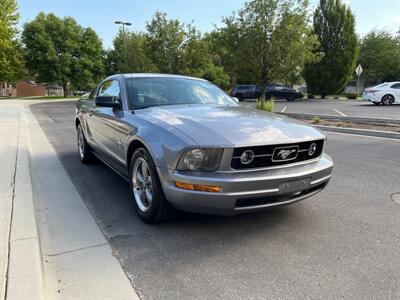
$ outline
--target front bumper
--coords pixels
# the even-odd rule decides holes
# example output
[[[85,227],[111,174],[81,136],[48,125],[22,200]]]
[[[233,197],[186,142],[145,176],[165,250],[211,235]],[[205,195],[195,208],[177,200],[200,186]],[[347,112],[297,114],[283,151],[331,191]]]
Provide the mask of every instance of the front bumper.
[[[324,153],[321,158],[309,163],[272,169],[244,171],[198,173],[177,171],[164,169],[158,169],[166,198],[176,208],[187,211],[212,214],[229,215],[297,202],[313,195],[322,190],[330,180],[333,167],[332,159]],[[174,181],[178,181],[193,184],[209,185],[222,187],[222,191],[218,193],[194,191],[178,188],[174,185]]]

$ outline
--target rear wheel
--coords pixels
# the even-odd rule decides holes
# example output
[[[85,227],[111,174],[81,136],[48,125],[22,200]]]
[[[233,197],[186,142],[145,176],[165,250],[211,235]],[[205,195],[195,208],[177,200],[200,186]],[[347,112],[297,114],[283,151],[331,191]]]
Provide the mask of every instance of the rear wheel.
[[[384,96],[383,96],[381,100],[381,103],[384,105],[390,105],[394,103],[394,97],[392,95],[388,94]]]
[[[143,148],[139,148],[134,153],[131,160],[130,177],[130,183],[135,205],[136,211],[141,220],[150,224],[158,223],[170,219],[173,215],[174,211],[173,207],[169,204],[165,198],[155,165],[148,151]]]
[[[95,159],[91,149],[86,140],[81,124],[79,124],[77,130],[77,140],[78,148],[80,159],[84,164],[92,163]]]

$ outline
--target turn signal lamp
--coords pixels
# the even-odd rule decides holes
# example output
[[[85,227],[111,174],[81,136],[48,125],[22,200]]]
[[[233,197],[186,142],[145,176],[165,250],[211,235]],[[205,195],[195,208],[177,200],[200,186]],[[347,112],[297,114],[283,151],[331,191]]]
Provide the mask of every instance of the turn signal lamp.
[[[209,192],[219,193],[222,189],[221,187],[215,186],[204,185],[192,184],[176,181],[174,181],[176,187],[183,189],[196,191]]]

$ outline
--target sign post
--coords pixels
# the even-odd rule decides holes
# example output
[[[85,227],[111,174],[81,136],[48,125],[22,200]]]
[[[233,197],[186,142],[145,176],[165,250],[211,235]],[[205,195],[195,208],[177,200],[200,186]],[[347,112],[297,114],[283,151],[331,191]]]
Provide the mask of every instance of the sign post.
[[[363,70],[362,66],[360,64],[356,67],[355,71],[357,75],[358,79],[357,80],[357,92],[359,96],[360,93],[360,75],[362,74]]]

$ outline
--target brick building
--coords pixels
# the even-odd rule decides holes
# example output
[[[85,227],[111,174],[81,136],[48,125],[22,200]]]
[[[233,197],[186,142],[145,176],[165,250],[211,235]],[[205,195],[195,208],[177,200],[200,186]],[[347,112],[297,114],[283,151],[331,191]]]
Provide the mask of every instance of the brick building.
[[[41,85],[37,84],[33,81],[18,81],[16,85],[17,95],[17,97],[41,96],[46,96],[47,94],[45,85]]]

